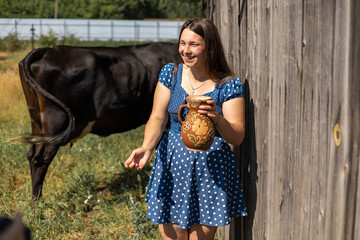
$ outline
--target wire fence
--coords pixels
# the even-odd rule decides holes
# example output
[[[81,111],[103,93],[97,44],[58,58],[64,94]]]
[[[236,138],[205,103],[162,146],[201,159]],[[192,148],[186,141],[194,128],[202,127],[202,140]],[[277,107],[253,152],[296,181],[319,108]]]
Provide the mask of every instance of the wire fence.
[[[30,40],[34,33],[34,38],[37,39],[42,35],[49,35],[50,32],[59,38],[74,37],[81,40],[90,41],[98,40],[105,41],[109,40],[116,41],[163,41],[177,39],[182,25],[184,21],[154,20],[101,20],[79,19],[26,19],[0,18],[0,40],[16,32],[18,38],[24,40]]]

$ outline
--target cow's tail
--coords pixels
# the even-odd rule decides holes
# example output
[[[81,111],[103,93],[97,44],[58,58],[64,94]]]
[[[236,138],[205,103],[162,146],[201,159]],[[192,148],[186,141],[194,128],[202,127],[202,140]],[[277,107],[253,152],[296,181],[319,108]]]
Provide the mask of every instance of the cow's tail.
[[[66,113],[68,120],[68,124],[65,130],[57,134],[53,135],[35,135],[33,134],[16,138],[10,139],[12,141],[17,141],[22,143],[31,144],[37,144],[60,145],[66,145],[69,141],[70,134],[74,131],[75,127],[75,119],[69,108],[56,97],[44,89],[36,80],[32,72],[30,67],[33,62],[41,59],[49,48],[41,48],[32,50],[25,58],[23,63],[23,68],[26,81],[30,88],[42,95],[47,99],[51,101]]]

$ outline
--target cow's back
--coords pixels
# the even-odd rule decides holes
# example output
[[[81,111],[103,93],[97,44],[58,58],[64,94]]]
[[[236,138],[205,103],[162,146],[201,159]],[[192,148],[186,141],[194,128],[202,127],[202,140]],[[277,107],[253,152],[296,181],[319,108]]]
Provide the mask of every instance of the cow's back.
[[[68,131],[60,138],[67,138],[58,141],[62,144],[81,135],[90,122],[92,126],[90,132],[104,136],[114,133],[126,131],[138,127],[146,122],[151,112],[154,92],[157,82],[159,72],[164,65],[170,62],[181,62],[177,49],[177,45],[166,43],[152,43],[142,45],[124,46],[115,48],[103,47],[80,47],[60,46],[52,48],[41,49],[32,51],[22,62],[20,69],[24,69],[28,71],[21,71],[23,82],[35,82],[37,87],[36,91],[44,92],[38,96],[36,109],[32,108],[34,118],[39,130],[41,127],[40,111],[49,112],[50,124],[47,120],[48,129],[52,129],[52,133],[58,131]],[[56,113],[57,117],[51,117],[50,113]],[[28,100],[36,102],[34,98]],[[70,128],[69,124],[75,125]],[[28,81],[25,79],[33,79]],[[34,92],[33,90],[27,92]]]
[[[120,132],[137,127],[145,123],[150,115],[152,107],[153,97],[158,78],[159,72],[164,65],[170,62],[179,62],[180,58],[175,44],[161,43],[155,43],[151,44],[123,47],[112,49],[94,49],[93,51],[105,62],[109,63],[108,67],[101,68],[105,77],[100,77],[94,94],[94,101],[97,114],[97,119],[93,127],[92,132],[101,135],[107,135],[116,132]],[[104,126],[112,126],[112,129]]]

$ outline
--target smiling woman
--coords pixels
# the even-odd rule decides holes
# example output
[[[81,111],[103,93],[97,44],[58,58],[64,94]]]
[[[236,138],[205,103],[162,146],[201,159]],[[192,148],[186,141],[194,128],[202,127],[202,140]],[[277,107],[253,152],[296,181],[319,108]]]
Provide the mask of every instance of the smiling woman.
[[[157,149],[145,201],[149,203],[147,215],[153,222],[158,224],[163,239],[181,239],[186,240],[213,239],[218,226],[228,225],[230,217],[247,215],[241,183],[237,171],[236,163],[229,144],[238,145],[242,142],[245,133],[244,108],[244,102],[241,82],[230,70],[225,58],[220,38],[215,26],[211,21],[201,18],[185,21],[180,32],[178,50],[183,60],[182,64],[169,63],[165,65],[160,73],[154,97],[154,106],[150,117],[146,125],[143,143],[141,147],[134,150],[125,163],[126,167],[141,170],[148,161],[156,145],[160,142]],[[208,150],[196,151],[187,148],[181,137],[184,128],[188,130],[189,126],[181,127],[182,119],[189,118],[186,111],[178,113],[178,109],[186,103],[186,98],[193,94],[211,97],[205,103],[200,105],[196,111],[206,118],[210,118],[216,129],[214,140]],[[208,129],[207,125],[198,120],[192,120],[192,130],[200,134],[205,134]],[[167,121],[169,115],[171,124],[169,131],[161,136]]]

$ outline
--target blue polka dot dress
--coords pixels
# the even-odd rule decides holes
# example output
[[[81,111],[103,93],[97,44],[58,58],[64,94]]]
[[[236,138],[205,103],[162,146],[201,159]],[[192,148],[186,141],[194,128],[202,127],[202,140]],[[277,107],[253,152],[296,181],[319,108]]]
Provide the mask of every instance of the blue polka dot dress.
[[[172,93],[168,109],[170,116],[171,125],[169,131],[164,134],[157,149],[145,200],[148,204],[147,216],[154,223],[160,224],[171,223],[178,223],[180,228],[189,228],[196,223],[211,226],[223,226],[229,224],[229,217],[242,216],[247,216],[241,183],[238,174],[234,156],[229,146],[218,132],[209,150],[200,152],[187,150],[181,139],[181,126],[177,113],[179,106],[186,103],[185,97],[188,95],[181,85],[182,73],[182,64],[179,64],[176,76],[172,74],[175,64],[170,63],[164,66],[159,76],[159,82],[170,89]],[[210,96],[215,100],[218,113],[222,114],[222,102],[237,97],[242,97],[242,86],[239,78],[233,78],[221,84],[217,84],[214,90],[204,95]],[[188,110],[184,109],[182,118],[184,119]]]

